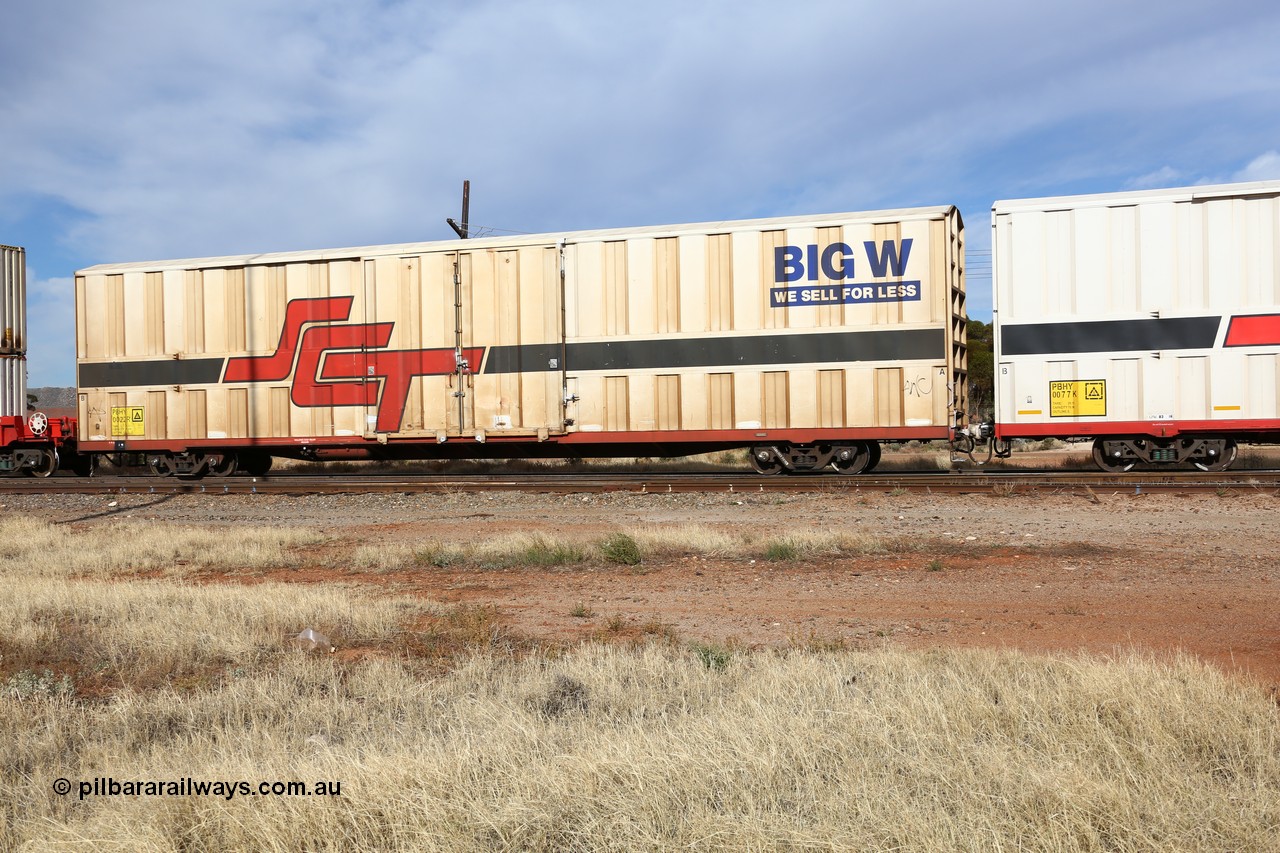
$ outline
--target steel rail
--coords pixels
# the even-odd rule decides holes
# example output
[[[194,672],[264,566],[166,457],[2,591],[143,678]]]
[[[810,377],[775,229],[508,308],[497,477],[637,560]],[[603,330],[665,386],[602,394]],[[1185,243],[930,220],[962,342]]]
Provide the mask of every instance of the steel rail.
[[[1262,491],[1272,493],[1280,489],[1280,470],[1260,470],[1217,472],[1132,472],[1120,475],[1081,471],[1075,472],[998,469],[984,471],[888,472],[851,476],[828,474],[800,476],[763,476],[753,473],[680,473],[676,472],[602,473],[565,472],[552,474],[528,472],[472,474],[428,473],[333,474],[285,473],[262,477],[241,476],[187,480],[149,476],[58,476],[46,479],[23,477],[0,477],[0,494],[258,494],[409,493],[513,491],[553,493],[631,492],[636,493],[721,492],[840,493],[883,490],[891,493],[1014,494],[1069,490],[1097,490],[1114,493]]]

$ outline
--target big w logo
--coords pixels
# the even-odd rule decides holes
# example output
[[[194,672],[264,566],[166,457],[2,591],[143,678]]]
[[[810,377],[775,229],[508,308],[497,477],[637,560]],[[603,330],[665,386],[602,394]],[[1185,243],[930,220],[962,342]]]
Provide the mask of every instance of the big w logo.
[[[281,337],[272,355],[235,357],[228,360],[222,379],[224,383],[281,382],[292,377],[289,394],[294,405],[301,407],[360,406],[377,408],[376,431],[390,433],[400,429],[411,380],[417,376],[454,374],[458,368],[454,348],[407,350],[387,350],[394,323],[346,324],[355,297],[345,296],[294,300],[288,303]],[[479,365],[484,348],[463,349],[461,356],[468,365]]]

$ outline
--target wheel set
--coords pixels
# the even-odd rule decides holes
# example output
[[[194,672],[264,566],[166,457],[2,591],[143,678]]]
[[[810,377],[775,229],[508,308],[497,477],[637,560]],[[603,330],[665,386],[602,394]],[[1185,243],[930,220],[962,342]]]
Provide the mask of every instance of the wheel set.
[[[854,475],[869,472],[879,463],[881,456],[880,445],[875,441],[842,443],[842,444],[784,445],[759,445],[751,448],[750,458],[753,469],[762,475],[818,473],[831,468],[844,475]]]
[[[164,452],[149,454],[146,458],[146,466],[153,475],[165,477],[174,476],[180,479],[198,480],[208,476],[221,478],[230,476],[239,472],[251,476],[263,476],[272,468],[272,458],[269,454],[257,452],[238,453],[225,451],[210,453],[189,452],[178,454]]]
[[[1236,440],[1225,438],[1200,438],[1186,437],[1170,440],[1160,440],[1143,437],[1096,438],[1092,450],[1093,461],[1103,471],[1114,474],[1126,473],[1140,463],[1163,465],[1186,465],[1205,472],[1225,471],[1235,462],[1238,452]]]

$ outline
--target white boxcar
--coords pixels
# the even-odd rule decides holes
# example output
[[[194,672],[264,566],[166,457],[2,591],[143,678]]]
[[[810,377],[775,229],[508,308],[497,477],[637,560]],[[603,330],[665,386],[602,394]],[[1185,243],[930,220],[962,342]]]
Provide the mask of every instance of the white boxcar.
[[[749,445],[761,470],[867,469],[879,455],[877,442],[948,438],[964,405],[966,359],[962,221],[954,206],[933,208],[383,246],[313,252],[96,266],[76,273],[80,446],[84,451],[145,451],[158,471],[192,475],[260,465],[264,456],[466,457],[473,456],[667,455]]]
[[[0,371],[0,418],[24,417],[26,412],[26,333],[25,294],[26,290],[24,249],[0,245]]]
[[[1208,471],[1227,467],[1235,457],[1237,441],[1276,441],[1280,416],[1280,181],[996,202],[993,209],[993,232],[997,438],[1094,438],[1094,460],[1106,470],[1126,471],[1139,462],[1189,463]]]

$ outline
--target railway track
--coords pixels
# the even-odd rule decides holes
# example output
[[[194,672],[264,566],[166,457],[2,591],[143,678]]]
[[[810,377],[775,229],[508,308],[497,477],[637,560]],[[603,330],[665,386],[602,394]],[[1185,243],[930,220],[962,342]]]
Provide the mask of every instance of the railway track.
[[[677,493],[700,492],[843,493],[860,492],[985,494],[1008,495],[1092,490],[1102,493],[1280,491],[1280,470],[1252,470],[1233,472],[1166,471],[1136,472],[1120,475],[1083,471],[1074,472],[1000,469],[987,471],[891,472],[846,477],[830,474],[803,476],[761,476],[750,472],[714,473],[541,473],[525,472],[492,474],[404,473],[354,474],[281,473],[265,477],[236,476],[192,481],[143,475],[114,475],[85,478],[58,475],[47,479],[16,477],[0,478],[0,494],[264,494],[409,493],[511,491],[554,493]]]

